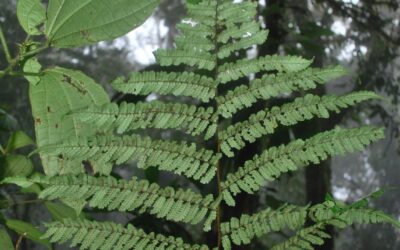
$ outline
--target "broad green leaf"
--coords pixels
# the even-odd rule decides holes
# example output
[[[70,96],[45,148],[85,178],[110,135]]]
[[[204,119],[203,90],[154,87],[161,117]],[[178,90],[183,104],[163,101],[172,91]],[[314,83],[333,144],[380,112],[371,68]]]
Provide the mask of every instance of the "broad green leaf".
[[[40,72],[41,68],[41,66],[37,59],[35,58],[29,58],[25,63],[23,69],[24,72],[31,73],[36,73]],[[40,77],[38,76],[30,76],[28,75],[24,77],[30,82],[30,83],[35,85],[40,81]]]
[[[33,193],[39,195],[42,189],[38,184],[35,183],[29,186],[23,187],[20,189],[21,193]]]
[[[13,250],[15,249],[12,242],[10,237],[5,229],[0,229],[0,243],[1,249],[6,250]]]
[[[18,0],[17,5],[17,16],[20,23],[24,30],[30,35],[39,35],[42,33],[37,27],[45,21],[46,17],[45,9],[40,0]]]
[[[4,166],[1,166],[1,177],[11,177],[20,176],[24,177],[29,175],[32,173],[33,169],[33,164],[31,160],[27,157],[23,155],[7,155],[4,162]]]
[[[16,131],[10,136],[6,149],[7,152],[11,152],[18,149],[22,148],[26,146],[34,144],[34,142],[27,134],[22,131]]]
[[[1,181],[1,184],[14,184],[19,186],[23,188],[27,188],[33,185],[34,183],[30,180],[24,177],[8,177]]]
[[[31,224],[23,221],[11,219],[7,219],[6,222],[6,226],[21,235],[33,241],[46,246],[49,249],[51,249],[51,246],[48,240],[43,239],[39,238],[44,234],[41,231]]]
[[[62,0],[49,0],[45,33],[51,45],[58,47],[73,47],[95,43],[104,40],[110,40],[116,38],[125,34],[142,24],[152,13],[160,0],[115,0],[111,1],[107,0],[82,0],[78,1]]]
[[[81,72],[62,68],[56,68],[44,71],[42,76],[40,76],[40,82],[36,85],[30,84],[30,98],[35,125],[36,138],[38,147],[50,144],[58,143],[67,138],[76,138],[83,135],[89,136],[90,134],[95,132],[91,127],[78,122],[78,120],[70,115],[72,111],[82,109],[92,105],[100,105],[110,102],[109,97],[102,87],[96,83],[90,78]],[[42,163],[46,174],[53,175],[67,173],[77,173],[83,171],[80,163],[70,161],[61,157],[52,157],[45,154],[41,154]]]
[[[0,131],[11,131],[16,129],[18,123],[16,119],[12,116],[10,115],[2,109],[0,109]]]
[[[60,203],[50,202],[45,202],[45,205],[54,220],[62,221],[63,219],[68,218],[75,219],[79,217],[74,209],[66,205]]]

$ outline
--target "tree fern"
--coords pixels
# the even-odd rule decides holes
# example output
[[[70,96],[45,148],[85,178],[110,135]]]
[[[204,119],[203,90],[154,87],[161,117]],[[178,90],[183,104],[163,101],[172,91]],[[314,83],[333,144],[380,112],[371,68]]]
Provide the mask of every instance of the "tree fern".
[[[43,189],[39,193],[40,198],[46,200],[59,199],[79,210],[85,205],[100,209],[148,213],[158,218],[195,225],[204,220],[204,230],[210,230],[212,222],[216,221],[214,230],[218,234],[216,245],[210,246],[185,244],[181,239],[146,232],[131,225],[124,227],[115,223],[73,219],[48,223],[45,238],[61,243],[71,240],[71,246],[80,245],[81,249],[201,249],[218,248],[231,249],[233,245],[248,244],[255,238],[268,233],[289,229],[297,233],[277,246],[274,249],[311,249],[329,237],[324,231],[327,224],[342,228],[355,222],[368,223],[382,222],[399,223],[384,214],[362,206],[344,206],[332,201],[312,206],[301,207],[287,204],[275,210],[268,208],[252,215],[245,215],[222,222],[222,201],[231,206],[235,205],[235,195],[244,192],[253,194],[268,182],[276,180],[283,174],[334,156],[359,150],[384,137],[383,129],[371,127],[344,129],[338,128],[315,135],[307,139],[297,139],[285,145],[268,148],[225,176],[226,156],[236,156],[232,149],[241,150],[246,145],[274,132],[278,126],[289,126],[314,118],[328,118],[330,112],[338,112],[357,103],[378,97],[374,93],[361,91],[340,96],[327,95],[319,96],[308,94],[282,105],[267,108],[231,124],[238,112],[259,102],[283,95],[297,95],[345,74],[345,70],[339,66],[322,69],[311,68],[312,61],[298,56],[273,55],[251,58],[243,58],[247,49],[264,43],[269,33],[254,18],[257,13],[257,3],[253,1],[203,0],[196,4],[186,3],[188,16],[177,28],[180,32],[173,49],[156,51],[155,56],[161,71],[133,72],[127,79],[119,77],[110,84],[114,89],[123,93],[146,96],[152,93],[192,98],[191,105],[164,101],[114,104],[96,87],[91,79],[75,72],[62,69],[47,70],[31,84],[32,103],[35,119],[39,118],[35,128],[40,140],[38,152],[42,158],[51,157],[51,164],[46,164],[46,176],[8,180],[19,185],[40,184]],[[189,189],[162,187],[134,177],[130,180],[121,180],[110,176],[114,164],[118,165],[130,161],[137,161],[139,168],[154,167],[201,182],[196,184],[212,184],[216,195],[201,195]],[[139,130],[148,128],[180,130],[197,139],[196,143],[157,139],[138,135]],[[45,26],[52,43],[63,47],[73,46],[73,42],[68,34],[58,34],[63,23],[58,24],[52,12],[50,26]],[[91,29],[92,35],[84,30],[74,34],[88,43],[99,40],[106,33]],[[57,101],[58,96],[52,91],[54,83],[66,93],[62,103]],[[93,168],[95,176],[84,173],[83,163]],[[68,125],[67,133],[59,127],[64,119]],[[139,6],[147,11],[156,1]],[[308,217],[315,223],[311,226],[303,228]],[[56,105],[47,105],[48,95]],[[49,7],[64,7],[53,2]],[[199,134],[205,138],[204,143],[198,140]],[[110,38],[121,32],[110,32]],[[130,6],[130,14],[134,8]]]

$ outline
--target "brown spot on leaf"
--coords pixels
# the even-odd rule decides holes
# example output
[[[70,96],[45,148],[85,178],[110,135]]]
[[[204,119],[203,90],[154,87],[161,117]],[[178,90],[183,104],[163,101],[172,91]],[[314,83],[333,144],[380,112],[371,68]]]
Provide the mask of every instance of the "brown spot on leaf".
[[[35,121],[36,125],[40,125],[41,123],[41,119],[40,118],[36,118]]]
[[[85,89],[81,86],[78,84],[81,82],[76,82],[69,76],[65,74],[63,74],[63,79],[62,81],[69,84],[76,89],[81,93],[84,95],[87,93],[86,89]]]

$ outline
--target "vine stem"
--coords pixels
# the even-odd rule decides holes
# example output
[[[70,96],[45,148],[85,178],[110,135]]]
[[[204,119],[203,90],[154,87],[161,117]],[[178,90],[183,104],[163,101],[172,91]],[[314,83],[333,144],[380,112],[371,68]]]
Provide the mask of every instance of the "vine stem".
[[[12,62],[12,59],[9,48],[8,47],[4,34],[1,25],[0,27],[0,41],[2,45],[5,55],[6,59],[9,64]]]

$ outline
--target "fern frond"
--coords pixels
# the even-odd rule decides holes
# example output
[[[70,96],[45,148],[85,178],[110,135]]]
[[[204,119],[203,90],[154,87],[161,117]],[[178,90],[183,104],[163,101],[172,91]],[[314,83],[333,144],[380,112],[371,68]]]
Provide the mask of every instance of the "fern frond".
[[[121,164],[130,160],[138,160],[138,167],[143,168],[151,166],[157,167],[161,170],[169,171],[199,180],[203,183],[208,183],[215,175],[216,165],[222,154],[216,154],[212,151],[203,149],[196,148],[195,144],[188,145],[185,143],[180,143],[172,141],[164,141],[152,140],[148,137],[141,137],[136,135],[118,137],[112,136],[99,136],[92,138],[83,138],[71,140],[60,144],[46,146],[38,150],[53,155],[62,155],[68,158],[87,160],[93,160],[104,163],[113,162],[117,164]]]
[[[51,177],[33,177],[32,182],[43,185],[45,188],[39,193],[39,198],[47,200],[52,200],[59,199],[63,200],[68,199],[85,201],[90,207],[102,209],[124,211],[130,211],[137,210],[141,213],[147,212],[159,218],[164,218],[168,220],[193,224],[197,224],[205,218],[207,218],[205,228],[210,228],[210,223],[216,218],[216,209],[220,200],[215,201],[212,195],[208,195],[204,197],[190,190],[174,189],[171,187],[162,188],[154,183],[150,184],[147,180],[139,180],[135,177],[128,181],[124,180],[118,180],[111,176],[103,177],[95,177],[83,174],[78,176],[70,175],[66,175]]]
[[[365,91],[360,91],[341,96],[327,95],[321,97],[310,94],[303,97],[296,98],[293,102],[271,108],[270,110],[263,110],[250,116],[248,120],[234,124],[230,126],[220,134],[221,146],[222,151],[229,157],[233,157],[232,147],[240,150],[246,145],[246,141],[251,143],[262,136],[273,133],[279,124],[286,126],[290,126],[302,121],[309,120],[315,117],[322,118],[329,118],[329,112],[335,112],[339,114],[340,110],[363,101],[380,97],[373,92]]]
[[[228,174],[226,181],[221,184],[223,192],[222,191],[223,198],[230,206],[235,204],[232,194],[235,195],[243,191],[251,194],[258,190],[264,185],[265,181],[272,181],[276,179],[285,172],[297,170],[299,167],[306,166],[312,163],[317,164],[331,156],[352,152],[356,150],[361,150],[367,145],[384,137],[384,129],[365,126],[360,128],[352,129],[342,129],[338,128],[328,131],[320,133],[304,141],[300,139],[294,141],[288,144],[270,148],[260,155],[256,155],[252,160],[245,162],[244,166],[239,168],[237,172]]]
[[[69,219],[65,219],[61,222],[46,223],[47,230],[43,237],[49,239],[52,244],[56,242],[60,244],[71,241],[70,247],[80,246],[80,249],[100,249],[107,250],[118,249],[165,250],[175,249],[196,250],[208,250],[209,248],[204,245],[190,245],[186,243],[185,244],[181,238],[175,238],[171,236],[167,237],[160,234],[151,233],[147,234],[142,229],[138,229],[130,224],[126,227],[123,227],[122,225],[110,222],[99,222],[80,219],[75,220]]]
[[[299,207],[291,205],[285,205],[275,210],[269,208],[253,215],[243,215],[239,218],[231,218],[230,221],[221,224],[221,232],[223,236],[222,242],[225,250],[231,249],[231,243],[238,245],[248,244],[256,237],[260,237],[268,233],[280,231],[286,227],[292,230],[297,229],[305,224],[308,207]]]
[[[75,112],[73,115],[83,122],[93,125],[106,130],[114,129],[120,134],[130,130],[151,128],[164,129],[182,129],[187,133],[194,136],[198,135],[206,131],[206,137],[207,139],[214,135],[216,128],[217,115],[212,107],[206,109],[202,107],[191,106],[177,103],[165,103],[157,101],[149,103],[147,102],[142,103],[132,104],[124,102],[119,105],[112,103],[101,106],[92,106],[88,109]]]
[[[268,55],[268,56],[251,59],[245,59],[239,60],[233,63],[228,62],[219,67],[218,77],[219,83],[224,83],[244,77],[254,73],[258,73],[262,71],[297,72],[306,69],[311,63],[311,61],[295,56],[282,56],[274,55],[272,56]]]
[[[215,58],[216,56],[207,52],[203,51],[183,50],[173,49],[175,50],[164,50],[160,49],[154,53],[158,63],[162,66],[170,66],[175,65],[173,66],[185,65],[198,68],[199,69],[203,69],[211,71],[216,67],[216,62]]]
[[[156,93],[165,95],[169,94],[177,96],[186,96],[196,98],[206,102],[215,97],[215,91],[216,85],[212,79],[207,77],[186,72],[180,73],[154,72],[150,71],[148,72],[139,72],[131,74],[128,80],[121,78],[117,78],[112,84],[113,88],[123,93],[139,95],[147,95],[151,93]]]
[[[251,33],[249,32],[244,35],[240,40],[229,43],[220,47],[217,54],[220,59],[223,59],[230,56],[233,52],[236,52],[243,49],[247,49],[255,45],[263,44],[266,40],[268,35],[268,32],[264,31],[257,31],[259,32]]]
[[[241,109],[248,107],[260,100],[267,100],[272,97],[276,97],[283,94],[289,94],[298,90],[307,90],[316,88],[318,84],[323,84],[333,79],[337,78],[346,74],[346,70],[340,66],[328,68],[325,69],[311,68],[299,72],[272,74],[267,74],[260,79],[256,79],[250,82],[249,86],[242,85],[230,91],[224,96],[220,96],[216,98],[219,106],[219,112],[223,117],[228,118]]]

